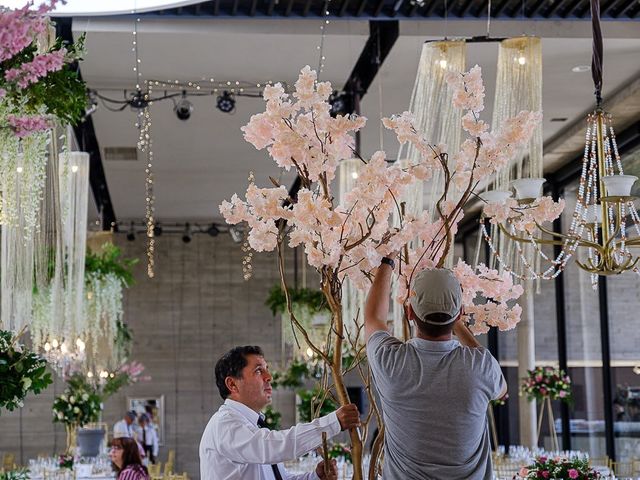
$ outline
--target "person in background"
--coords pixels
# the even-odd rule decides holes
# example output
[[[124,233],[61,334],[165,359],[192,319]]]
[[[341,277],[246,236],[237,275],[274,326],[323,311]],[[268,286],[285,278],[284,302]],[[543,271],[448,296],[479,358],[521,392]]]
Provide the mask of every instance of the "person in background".
[[[134,432],[133,425],[137,417],[136,411],[128,411],[121,420],[115,423],[113,429],[113,438],[134,438]]]
[[[144,449],[147,458],[150,463],[155,464],[158,453],[158,441],[157,432],[150,422],[147,414],[141,414],[138,421],[140,429],[139,441],[140,441]]]
[[[111,444],[110,457],[113,467],[117,474],[116,480],[149,480],[148,470],[142,464],[137,443],[133,439],[125,437],[114,438]]]

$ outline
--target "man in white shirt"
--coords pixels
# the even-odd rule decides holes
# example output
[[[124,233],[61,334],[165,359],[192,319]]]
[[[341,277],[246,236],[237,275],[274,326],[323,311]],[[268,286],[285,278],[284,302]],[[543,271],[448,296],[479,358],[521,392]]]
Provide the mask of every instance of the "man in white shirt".
[[[337,478],[336,462],[332,462],[329,476],[325,476],[323,462],[318,463],[316,471],[300,475],[288,474],[281,462],[295,459],[321,445],[323,432],[329,439],[343,430],[357,427],[360,423],[359,414],[355,405],[347,405],[328,415],[307,423],[296,425],[287,430],[273,431],[261,427],[263,418],[259,412],[272,401],[271,377],[261,349],[256,346],[234,347],[217,361],[215,370],[216,384],[225,402],[211,418],[204,431],[199,448],[201,480],[333,480]]]
[[[157,433],[154,427],[150,424],[148,414],[141,414],[139,418],[140,434],[139,439],[145,451],[146,456],[150,463],[155,464],[158,453],[158,440]]]
[[[113,429],[113,438],[134,438],[132,426],[133,422],[135,421],[137,416],[134,411],[128,411],[121,420],[115,423]]]

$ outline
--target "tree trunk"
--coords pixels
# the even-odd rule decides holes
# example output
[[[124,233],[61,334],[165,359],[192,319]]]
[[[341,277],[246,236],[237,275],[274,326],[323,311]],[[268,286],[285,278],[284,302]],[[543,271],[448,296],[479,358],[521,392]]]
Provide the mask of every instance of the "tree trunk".
[[[342,373],[342,345],[345,337],[340,290],[335,288],[335,279],[332,271],[327,272],[323,272],[322,287],[323,292],[329,304],[332,314],[332,320],[331,324],[334,331],[333,349],[330,367],[332,374],[336,392],[340,405],[346,405],[351,403],[344,383],[344,379]],[[349,434],[351,442],[353,467],[353,480],[363,480],[363,445],[357,429],[350,429]]]

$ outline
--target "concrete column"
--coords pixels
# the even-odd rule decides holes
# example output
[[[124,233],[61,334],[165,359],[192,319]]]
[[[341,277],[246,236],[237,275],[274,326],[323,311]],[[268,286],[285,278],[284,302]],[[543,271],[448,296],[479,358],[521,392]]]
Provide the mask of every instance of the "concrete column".
[[[518,356],[518,378],[521,379],[527,375],[527,370],[532,370],[535,366],[535,335],[534,324],[533,289],[525,287],[525,294],[521,297],[522,315],[521,320],[517,328]],[[536,402],[529,402],[525,396],[519,396],[519,422],[520,444],[530,448],[536,446],[537,421]]]

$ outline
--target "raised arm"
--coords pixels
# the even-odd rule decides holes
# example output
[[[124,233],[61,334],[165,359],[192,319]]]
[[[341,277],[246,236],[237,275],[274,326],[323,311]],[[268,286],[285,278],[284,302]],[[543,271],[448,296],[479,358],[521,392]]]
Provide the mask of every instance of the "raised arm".
[[[368,341],[369,337],[377,331],[383,330],[387,331],[387,318],[389,309],[390,289],[391,278],[393,269],[389,263],[382,263],[376,272],[374,280],[367,296],[364,313],[365,341]]]

